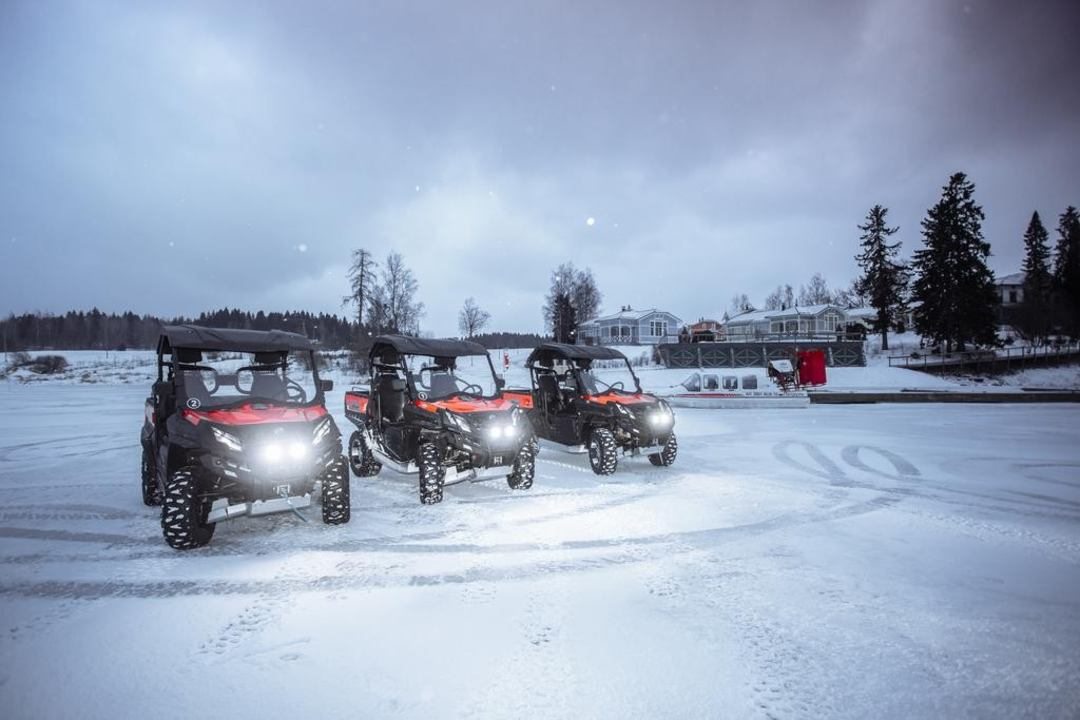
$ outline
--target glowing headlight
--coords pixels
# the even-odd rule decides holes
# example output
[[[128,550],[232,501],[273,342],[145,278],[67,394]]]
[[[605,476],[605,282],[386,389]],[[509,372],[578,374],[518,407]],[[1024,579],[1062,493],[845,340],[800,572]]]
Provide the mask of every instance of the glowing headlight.
[[[283,455],[282,446],[274,444],[265,446],[262,451],[262,456],[264,460],[270,463],[276,463],[281,461]]]
[[[294,460],[301,460],[308,456],[309,448],[300,442],[294,442],[289,445],[288,453],[289,451],[289,457]]]
[[[330,418],[326,418],[315,429],[312,441],[312,445],[317,445],[330,434],[331,425]]]
[[[212,427],[212,432],[215,439],[216,440],[232,450],[238,452],[242,451],[242,443],[238,438],[230,433],[221,430],[216,427]]]
[[[511,423],[506,425],[491,425],[486,431],[488,438],[493,440],[501,438],[512,438],[516,434],[517,430]]]
[[[660,427],[668,425],[673,421],[673,415],[666,409],[663,408],[652,413],[649,419],[651,425]]]

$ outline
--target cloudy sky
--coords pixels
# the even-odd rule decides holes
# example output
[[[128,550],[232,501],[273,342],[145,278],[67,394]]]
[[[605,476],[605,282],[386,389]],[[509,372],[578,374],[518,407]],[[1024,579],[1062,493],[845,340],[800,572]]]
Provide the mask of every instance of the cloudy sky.
[[[96,307],[171,315],[221,307],[339,311],[350,249],[400,250],[418,278],[429,332],[455,334],[457,309],[470,294],[493,314],[492,329],[536,330],[551,269],[567,260],[593,268],[608,312],[624,305],[667,308],[686,319],[720,315],[738,291],[758,302],[778,283],[801,284],[818,270],[835,286],[854,277],[858,225],[873,203],[886,204],[908,254],[920,243],[919,222],[952,172],[967,171],[988,216],[984,229],[1000,274],[1019,268],[1022,231],[1036,208],[1051,228],[1066,205],[1080,202],[1080,9],[1076,2],[950,0],[731,2],[265,2],[145,2],[2,0],[0,4],[0,313]]]

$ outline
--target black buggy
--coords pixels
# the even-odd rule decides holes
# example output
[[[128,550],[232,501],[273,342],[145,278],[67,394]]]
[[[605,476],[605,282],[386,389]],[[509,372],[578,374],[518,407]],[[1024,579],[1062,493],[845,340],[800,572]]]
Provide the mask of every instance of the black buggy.
[[[532,389],[508,390],[505,396],[525,408],[540,442],[568,452],[587,453],[594,472],[603,476],[616,470],[619,452],[632,455],[647,453],[651,464],[658,466],[669,466],[675,461],[678,445],[673,428],[674,414],[666,401],[642,392],[639,381],[625,356],[613,347],[545,343],[536,348],[525,361],[532,378]]]
[[[146,403],[142,433],[142,494],[145,505],[162,505],[161,523],[165,541],[175,549],[191,549],[209,543],[217,522],[240,517],[301,510],[310,505],[316,486],[321,486],[322,518],[326,524],[343,524],[350,520],[349,478],[346,459],[342,456],[340,433],[325,407],[324,392],[332,389],[332,381],[319,379],[312,343],[302,335],[279,331],[226,330],[185,325],[164,327],[158,343],[158,378]]]
[[[504,477],[512,489],[529,489],[533,484],[535,461],[535,442],[528,420],[516,404],[502,397],[502,379],[496,375],[487,350],[474,342],[386,335],[375,338],[370,354],[370,382],[368,390],[352,390],[345,394],[346,417],[358,427],[349,440],[349,459],[353,472],[359,477],[375,476],[384,465],[400,473],[418,474],[419,498],[424,505],[441,502],[444,486],[462,482]]]

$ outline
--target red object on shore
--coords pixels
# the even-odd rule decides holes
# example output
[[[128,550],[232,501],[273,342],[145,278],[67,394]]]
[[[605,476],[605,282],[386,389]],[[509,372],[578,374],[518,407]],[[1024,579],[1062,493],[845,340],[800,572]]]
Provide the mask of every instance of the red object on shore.
[[[800,385],[826,385],[826,362],[825,351],[821,349],[798,350],[798,373]]]

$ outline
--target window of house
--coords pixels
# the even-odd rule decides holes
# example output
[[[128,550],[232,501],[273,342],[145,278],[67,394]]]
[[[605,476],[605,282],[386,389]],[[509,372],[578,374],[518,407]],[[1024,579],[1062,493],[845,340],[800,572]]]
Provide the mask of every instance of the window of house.
[[[650,329],[650,335],[654,337],[662,337],[667,335],[667,325],[666,321],[651,321],[649,325]]]
[[[772,321],[770,325],[770,332],[775,333],[782,333],[784,330],[784,323],[781,321]]]
[[[1018,294],[1016,290],[1009,290],[1009,303],[1014,304],[1018,302]]]

